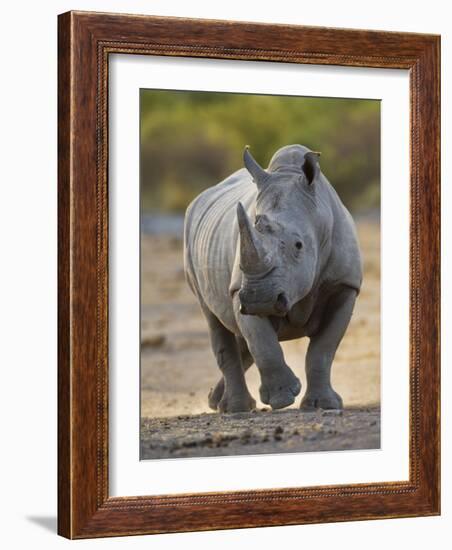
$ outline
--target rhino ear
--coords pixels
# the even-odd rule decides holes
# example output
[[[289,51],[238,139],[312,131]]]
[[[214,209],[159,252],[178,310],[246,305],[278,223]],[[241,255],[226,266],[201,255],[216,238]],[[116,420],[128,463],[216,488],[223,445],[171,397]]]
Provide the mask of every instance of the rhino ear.
[[[248,144],[245,148],[243,156],[244,164],[246,168],[252,177],[257,186],[260,191],[264,189],[268,185],[270,176],[267,171],[262,168],[252,156],[249,150]]]
[[[302,169],[308,181],[309,186],[316,180],[320,173],[319,158],[321,154],[320,152],[315,152],[311,151],[306,153],[304,159],[304,163]]]

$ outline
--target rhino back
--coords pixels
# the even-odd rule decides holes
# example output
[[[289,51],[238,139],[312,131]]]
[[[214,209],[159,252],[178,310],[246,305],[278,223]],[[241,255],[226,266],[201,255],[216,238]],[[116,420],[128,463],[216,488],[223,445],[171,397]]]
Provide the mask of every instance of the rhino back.
[[[190,286],[199,299],[224,323],[229,326],[235,323],[232,308],[232,302],[228,292],[237,249],[238,231],[236,220],[237,203],[241,201],[247,208],[255,200],[256,189],[246,170],[242,168],[218,184],[205,190],[187,207],[184,229],[184,261],[186,276]]]

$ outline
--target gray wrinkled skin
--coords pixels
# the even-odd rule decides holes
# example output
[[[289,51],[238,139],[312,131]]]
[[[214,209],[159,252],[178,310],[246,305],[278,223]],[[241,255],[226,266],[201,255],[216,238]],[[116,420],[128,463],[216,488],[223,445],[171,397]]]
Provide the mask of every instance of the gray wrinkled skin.
[[[249,411],[256,405],[246,386],[244,372],[253,362],[258,367],[261,379],[260,398],[275,410],[291,405],[301,390],[301,384],[285,361],[280,342],[307,336],[310,340],[306,358],[307,387],[300,406],[305,409],[342,409],[342,399],[332,388],[330,378],[331,367],[336,350],[347,328],[362,281],[362,266],[360,252],[353,220],[319,167],[319,155],[300,145],[290,145],[277,150],[267,170],[260,167],[246,147],[244,154],[244,167],[215,186],[203,191],[189,206],[185,216],[184,258],[186,278],[200,304],[208,323],[212,348],[223,377],[209,395],[209,407],[225,412]]]

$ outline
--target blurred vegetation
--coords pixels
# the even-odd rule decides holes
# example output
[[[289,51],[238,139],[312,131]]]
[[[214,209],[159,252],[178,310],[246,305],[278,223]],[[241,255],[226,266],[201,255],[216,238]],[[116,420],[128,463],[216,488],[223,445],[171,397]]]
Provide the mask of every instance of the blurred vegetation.
[[[380,192],[380,101],[374,100],[297,97],[237,94],[232,93],[141,90],[141,191],[143,211],[183,212],[190,201],[202,190],[217,183],[242,166],[243,147],[249,143],[253,156],[266,168],[275,150],[285,145],[299,143],[322,153],[320,162],[323,172],[336,189],[344,203],[354,212],[379,208]]]

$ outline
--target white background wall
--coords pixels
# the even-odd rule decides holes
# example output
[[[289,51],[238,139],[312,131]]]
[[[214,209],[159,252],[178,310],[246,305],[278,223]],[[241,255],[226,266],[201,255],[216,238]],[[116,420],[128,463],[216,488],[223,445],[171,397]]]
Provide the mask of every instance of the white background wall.
[[[233,545],[239,549],[257,545],[265,549],[284,545],[325,548],[369,549],[404,545],[412,549],[449,547],[452,533],[451,410],[448,395],[452,387],[450,323],[451,294],[447,284],[452,275],[449,239],[452,228],[452,190],[450,185],[443,186],[443,447],[443,517],[258,529],[98,540],[72,543],[56,536],[56,156],[56,117],[57,14],[72,9],[78,9],[268,22],[438,33],[442,34],[443,182],[451,182],[451,136],[452,18],[448,11],[449,2],[440,0],[401,2],[382,0],[378,2],[324,0],[263,2],[255,0],[229,0],[222,2],[170,0],[138,1],[115,0],[23,2],[2,3],[1,22],[0,135],[1,139],[0,259],[0,351],[3,382],[0,386],[0,469],[1,543],[4,548],[35,547],[50,549],[76,544],[88,548],[118,547],[163,549],[178,546],[203,549],[214,545],[218,550]]]

